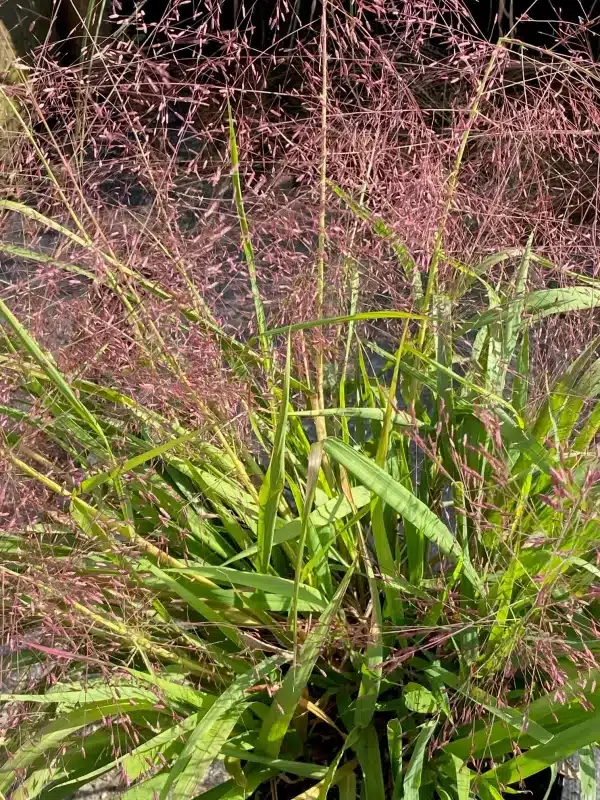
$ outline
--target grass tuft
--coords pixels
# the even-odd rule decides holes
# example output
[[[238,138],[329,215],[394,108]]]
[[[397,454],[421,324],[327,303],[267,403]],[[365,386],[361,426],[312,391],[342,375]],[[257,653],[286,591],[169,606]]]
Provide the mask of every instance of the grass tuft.
[[[7,257],[0,298],[0,496],[2,615],[0,796],[22,799],[66,797],[112,774],[123,798],[288,798],[496,800],[579,750],[585,797],[594,793],[593,761],[600,713],[598,518],[599,345],[596,147],[581,120],[598,119],[597,66],[573,46],[569,57],[508,39],[491,46],[470,34],[469,21],[422,2],[411,16],[368,3],[348,9],[329,0],[304,25],[283,5],[270,23],[275,41],[263,48],[242,11],[233,30],[221,30],[209,8],[184,30],[177,2],[159,22],[115,14],[109,38],[89,5],[82,58],[72,67],[58,67],[43,46],[23,83],[2,89],[21,130],[3,156],[11,174],[0,197],[0,252]],[[203,778],[217,759],[230,776],[222,786],[204,792]]]

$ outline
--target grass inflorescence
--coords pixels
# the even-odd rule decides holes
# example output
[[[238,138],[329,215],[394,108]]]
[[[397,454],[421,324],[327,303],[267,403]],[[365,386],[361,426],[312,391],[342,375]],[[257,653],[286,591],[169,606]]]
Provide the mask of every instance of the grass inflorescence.
[[[491,46],[471,35],[465,19],[450,30],[428,2],[399,17],[377,7],[348,10],[328,2],[304,31],[283,7],[272,23],[287,44],[259,53],[243,26],[220,32],[209,12],[186,37],[179,33],[177,10],[150,29],[142,19],[117,20],[119,35],[105,41],[93,34],[81,65],[58,69],[44,48],[31,74],[6,89],[21,136],[10,143],[0,248],[14,269],[0,296],[2,528],[0,565],[4,630],[0,795],[17,799],[68,797],[106,774],[117,774],[122,798],[289,798],[494,800],[578,751],[584,789],[591,797],[593,750],[600,731],[598,450],[600,422],[597,314],[595,148],[580,119],[597,117],[597,69],[581,56],[534,51],[508,37]],[[214,760],[223,760],[230,779],[203,792],[203,780]],[[368,28],[376,11],[386,35]]]

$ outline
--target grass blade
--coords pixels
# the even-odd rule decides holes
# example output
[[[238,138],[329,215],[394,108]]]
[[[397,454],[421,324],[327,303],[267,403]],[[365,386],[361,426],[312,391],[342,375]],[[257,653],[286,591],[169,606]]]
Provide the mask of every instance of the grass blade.
[[[292,800],[321,800],[323,789],[327,787],[327,791],[331,786],[339,784],[352,777],[357,766],[356,761],[349,761],[336,771],[331,779],[326,779],[295,796]],[[355,796],[351,799],[355,800]]]
[[[260,592],[277,595],[292,599],[295,589],[295,581],[274,575],[232,569],[228,567],[195,566],[190,568],[169,569],[168,573],[177,573],[187,577],[197,576],[209,579],[220,583],[250,587]],[[326,600],[318,590],[302,583],[299,590],[299,597],[319,608],[325,610],[327,606]]]
[[[286,359],[280,411],[278,418],[270,463],[259,493],[259,507],[257,535],[259,570],[268,573],[279,507],[283,492],[285,481],[285,461],[288,405],[289,403],[291,344],[290,337],[288,336]]]
[[[362,676],[358,696],[356,700],[354,723],[357,728],[365,728],[370,725],[374,715],[381,684],[383,656],[383,639],[382,635],[383,621],[379,592],[369,555],[365,546],[361,530],[357,533],[361,541],[361,551],[367,574],[372,605],[370,626],[366,651],[361,667]]]
[[[518,415],[523,416],[527,408],[529,389],[529,366],[530,362],[529,347],[529,332],[526,327],[522,333],[516,359],[515,372],[513,379],[511,402]]]
[[[324,327],[332,325],[339,325],[353,322],[368,321],[372,321],[380,319],[392,319],[423,320],[427,318],[422,314],[400,311],[388,310],[384,311],[358,312],[358,313],[302,322],[273,329],[267,330],[265,336],[272,337],[285,333],[311,329],[319,327]]]
[[[81,419],[96,433],[105,445],[108,453],[110,450],[103,431],[98,422],[85,405],[81,402],[63,376],[54,364],[51,358],[46,354],[27,330],[12,313],[6,304],[0,298],[0,317],[4,318],[7,324],[21,344],[43,371],[51,383],[65,399],[76,414]]]
[[[382,421],[386,418],[386,409],[376,408],[337,407],[339,408],[332,408],[295,411],[289,412],[289,416],[313,418],[318,416],[347,418],[352,417],[369,420]],[[390,416],[390,423],[394,425],[405,426],[423,425],[423,423],[415,419],[412,415],[407,412],[399,410],[393,410]]]
[[[515,307],[523,307],[523,313],[528,315],[526,324],[530,325],[548,316],[559,314],[592,309],[600,306],[600,289],[581,285],[576,286],[552,289],[543,289],[532,292],[523,299],[514,300],[500,307],[490,309],[472,318],[459,329],[458,335],[463,336],[470,332],[514,316]]]
[[[231,106],[228,99],[227,107],[228,111],[229,141],[232,170],[231,174],[236,211],[241,233],[241,241],[249,277],[254,306],[258,336],[262,355],[266,361],[268,374],[270,372],[272,355],[270,344],[266,336],[266,318],[258,281],[255,256],[244,205],[239,169],[239,158],[236,133]]]
[[[329,439],[325,443],[325,450],[330,457],[337,461],[356,476],[358,480],[415,526],[445,554],[459,560],[463,560],[463,551],[458,541],[440,519],[422,502],[372,461],[339,440]],[[480,579],[471,564],[464,563],[463,567],[465,575],[476,589],[483,591]]]
[[[423,765],[424,761],[426,747],[437,725],[437,719],[432,719],[421,726],[421,729],[416,739],[413,751],[404,779],[404,800],[419,800],[419,790],[421,785]]]
[[[339,800],[355,800],[357,796],[357,783],[355,771],[352,771],[338,778],[338,788]]]
[[[579,724],[566,729],[555,735],[547,742],[531,749],[497,766],[482,775],[490,783],[494,783],[498,786],[506,786],[526,778],[556,763],[569,757],[582,748],[587,746],[598,740],[600,728],[600,711],[596,711],[590,718]]]
[[[580,800],[596,800],[597,796],[597,780],[596,769],[595,746],[589,745],[582,748],[579,752],[579,776],[581,789]]]
[[[520,331],[522,327],[522,316],[525,305],[524,301],[530,265],[533,242],[533,231],[529,236],[519,268],[514,289],[512,311],[505,323],[503,334],[503,356],[505,368],[502,384],[497,389],[502,392],[506,372],[512,360]]]
[[[348,500],[342,495],[335,497],[313,510],[310,515],[311,524],[317,528],[326,526],[347,516],[353,512],[353,508]],[[302,520],[298,518],[286,523],[274,532],[273,545],[281,544],[299,537],[302,532]],[[361,509],[370,503],[371,494],[365,487],[359,486],[352,489],[352,501],[357,509]],[[222,564],[223,568],[240,560],[254,555],[257,551],[257,546],[253,545]]]
[[[389,721],[387,725],[387,736],[388,748],[393,784],[393,789],[392,800],[400,800],[402,793],[403,767],[402,758],[403,750],[402,727],[400,720],[396,718]]]
[[[379,738],[373,724],[361,730],[354,746],[363,775],[363,787],[365,800],[385,800],[385,792],[382,763],[379,745]]]
[[[291,612],[291,627],[293,634],[295,663],[297,662],[298,648],[297,624],[298,602],[303,565],[304,548],[311,521],[310,516],[315,497],[322,460],[323,447],[322,442],[316,442],[311,447],[308,462],[308,470],[306,482],[306,489],[302,512],[300,537],[295,568],[294,588]]]
[[[289,670],[280,689],[272,701],[260,732],[258,747],[268,756],[277,757],[298,702],[312,672],[320,652],[329,634],[331,625],[338,612],[355,568],[354,563],[347,571],[331,601],[320,617],[317,625],[308,636],[296,663]]]
[[[246,691],[268,678],[272,673],[286,662],[286,658],[279,655],[263,661],[255,668],[238,678],[222,693],[191,734],[182,752],[169,774],[160,794],[160,799],[186,800],[195,796],[199,785],[206,772],[223,747],[245,707]]]
[[[379,437],[375,459],[375,463],[383,472],[387,472],[387,466],[392,430],[392,420],[395,410],[400,365],[403,355],[405,342],[408,331],[407,321],[404,325],[400,342],[397,349],[392,377],[389,388],[385,415]],[[376,552],[380,568],[384,574],[393,577],[396,573],[397,569],[392,550],[396,545],[388,530],[384,500],[376,494],[372,500],[371,513],[371,523]],[[390,589],[386,589],[386,613],[390,617],[393,624],[399,625],[404,615],[402,603],[397,594]],[[374,579],[369,575],[370,586],[373,596]],[[373,619],[372,626],[377,624]]]
[[[60,747],[61,743],[74,733],[85,727],[109,718],[113,715],[122,715],[134,709],[139,710],[154,708],[156,701],[125,700],[112,700],[90,704],[60,716],[42,728],[33,739],[26,743],[4,763],[0,767],[0,792],[4,793],[8,792],[14,782],[25,768],[32,764],[45,754]]]

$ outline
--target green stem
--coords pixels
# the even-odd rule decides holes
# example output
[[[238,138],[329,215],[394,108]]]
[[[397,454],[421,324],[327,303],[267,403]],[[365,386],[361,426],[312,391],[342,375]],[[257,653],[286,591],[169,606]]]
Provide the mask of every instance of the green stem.
[[[323,0],[322,6],[320,43],[321,55],[321,77],[322,81],[321,96],[321,150],[320,173],[320,195],[317,276],[317,315],[320,319],[323,315],[325,275],[326,227],[327,158],[327,110],[328,88],[327,37],[327,0]],[[321,342],[317,349],[317,390],[319,406],[324,409],[324,348]],[[317,418],[316,424],[319,440],[325,437],[325,422]]]
[[[439,265],[443,254],[443,239],[447,223],[452,207],[458,183],[458,179],[466,148],[474,122],[478,115],[480,104],[498,57],[499,48],[503,45],[501,39],[493,51],[483,76],[479,82],[470,109],[465,129],[462,136],[452,171],[448,179],[446,198],[440,221],[435,234],[433,250],[429,266],[428,278],[421,311],[427,314],[437,287],[437,281]],[[428,322],[426,317],[421,324],[418,340],[419,350],[423,347],[426,338]]]

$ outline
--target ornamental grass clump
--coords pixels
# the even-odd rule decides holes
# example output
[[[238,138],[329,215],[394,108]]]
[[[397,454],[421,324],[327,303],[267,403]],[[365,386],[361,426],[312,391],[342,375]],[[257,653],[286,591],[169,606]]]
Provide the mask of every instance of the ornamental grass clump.
[[[8,221],[20,220],[22,242],[5,235],[0,248],[23,265],[43,264],[47,281],[34,272],[10,282],[1,302],[3,512],[0,544],[4,632],[0,794],[13,800],[65,798],[111,774],[123,798],[288,798],[496,800],[525,782],[543,797],[560,761],[578,752],[583,785],[592,797],[594,744],[600,739],[598,549],[599,340],[595,330],[600,284],[580,260],[556,262],[567,245],[555,213],[515,214],[516,235],[499,209],[535,190],[510,183],[524,164],[534,169],[528,141],[513,149],[501,183],[488,129],[514,101],[537,113],[550,101],[540,88],[548,73],[539,69],[537,106],[528,105],[526,82],[499,98],[508,67],[530,56],[509,41],[471,51],[448,61],[446,77],[459,76],[467,99],[453,123],[434,119],[404,229],[379,200],[395,163],[409,182],[410,137],[397,163],[382,145],[392,135],[385,102],[367,123],[339,104],[344,68],[338,39],[354,20],[325,4],[310,41],[299,37],[319,124],[297,117],[297,141],[312,142],[315,158],[301,175],[293,138],[287,155],[298,171],[300,203],[281,212],[279,238],[268,224],[269,203],[286,204],[280,185],[262,195],[244,160],[264,106],[240,115],[233,90],[220,101],[221,193],[188,230],[169,201],[182,187],[146,184],[154,197],[138,212],[121,202],[117,214],[93,194],[102,165],[76,146],[86,128],[72,127],[69,153],[37,100],[35,75],[16,106],[25,139],[13,159],[30,158],[33,185],[53,188],[46,204],[17,184],[0,205]],[[130,109],[134,83],[114,89],[114,100],[130,111],[140,174],[159,175],[148,123]],[[378,103],[393,86],[384,51],[389,42],[365,36],[363,47],[380,54],[381,80],[371,86]],[[79,117],[94,131],[102,114],[96,87],[87,89]],[[290,235],[305,243],[302,258],[273,269]],[[344,162],[334,149],[368,134],[371,145]],[[214,761],[223,761],[229,779],[205,790],[203,780]],[[405,67],[425,75],[422,86],[439,89],[415,51]],[[140,69],[145,56],[122,47],[124,71]],[[157,98],[167,98],[168,80],[157,67],[152,75]],[[214,249],[225,235],[227,256],[217,270]],[[70,109],[67,72],[62,95],[47,100]],[[591,76],[575,101],[592,103]],[[88,76],[114,55],[107,44]],[[414,136],[420,124],[416,107],[407,105]],[[42,249],[39,238],[51,235],[57,247]],[[262,129],[273,144],[282,131]],[[36,112],[48,124],[29,125]]]

